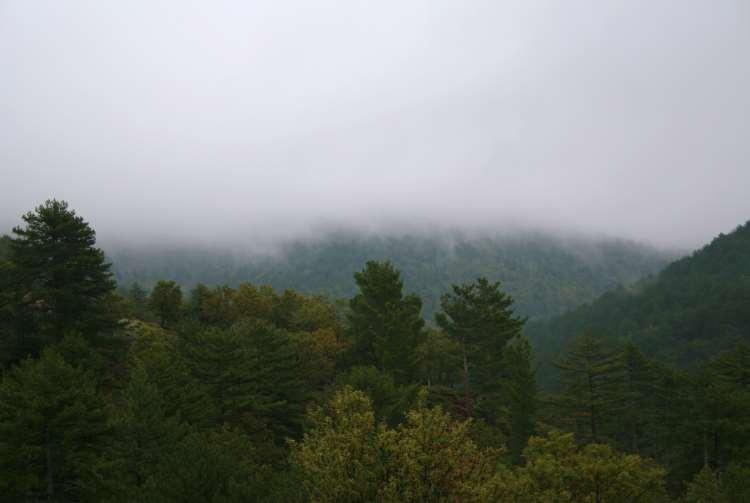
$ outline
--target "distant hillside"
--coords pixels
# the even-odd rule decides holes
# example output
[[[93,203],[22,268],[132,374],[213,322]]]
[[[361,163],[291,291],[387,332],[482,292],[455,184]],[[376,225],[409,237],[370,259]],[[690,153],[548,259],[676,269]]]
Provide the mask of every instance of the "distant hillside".
[[[590,330],[617,343],[631,341],[650,356],[679,365],[687,366],[731,347],[739,341],[750,341],[750,221],[729,234],[718,236],[708,245],[689,256],[673,262],[655,277],[641,282],[630,288],[622,288],[606,293],[594,302],[547,321],[539,320],[527,326],[527,333],[534,343],[539,357],[548,362],[576,335],[585,330]]]
[[[670,257],[659,251],[633,242],[576,238],[559,238],[541,234],[527,233],[493,238],[470,238],[457,235],[409,236],[395,237],[337,234],[312,242],[295,242],[289,244],[275,257],[240,257],[228,253],[197,248],[167,249],[158,252],[123,248],[109,250],[118,282],[124,286],[136,281],[148,287],[159,279],[174,279],[188,289],[198,283],[235,285],[241,282],[269,284],[278,289],[291,288],[305,292],[324,294],[332,298],[348,298],[356,292],[352,274],[361,269],[367,260],[390,260],[402,271],[407,290],[418,294],[424,299],[424,317],[431,319],[439,304],[439,298],[453,283],[470,281],[481,275],[502,281],[504,288],[514,296],[519,313],[533,317],[556,314],[592,300],[602,293],[621,284],[629,284],[662,268]]]

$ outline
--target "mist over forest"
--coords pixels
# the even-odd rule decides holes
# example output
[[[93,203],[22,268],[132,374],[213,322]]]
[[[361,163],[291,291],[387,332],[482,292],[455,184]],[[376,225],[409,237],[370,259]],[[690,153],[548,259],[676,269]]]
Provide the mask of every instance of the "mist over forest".
[[[0,502],[5,503],[273,503],[749,503],[750,494],[750,2],[743,0],[522,1],[470,0],[324,0],[64,2],[1,0],[0,5]]]

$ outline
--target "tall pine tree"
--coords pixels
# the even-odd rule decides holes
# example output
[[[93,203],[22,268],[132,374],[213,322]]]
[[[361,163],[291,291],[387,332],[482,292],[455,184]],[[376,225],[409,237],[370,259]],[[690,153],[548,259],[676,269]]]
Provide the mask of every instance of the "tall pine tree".
[[[604,429],[622,405],[622,395],[620,391],[622,380],[622,360],[618,354],[605,348],[602,342],[589,332],[585,332],[574,340],[567,354],[554,364],[560,371],[563,389],[561,395],[554,400],[561,419],[573,427],[581,441],[598,443],[603,439]]]
[[[512,308],[513,298],[501,291],[499,283],[491,283],[485,278],[478,278],[473,284],[453,285],[453,293],[442,295],[441,302],[442,311],[436,315],[437,324],[460,345],[463,371],[463,410],[466,416],[473,415],[475,407],[480,415],[491,423],[496,422],[503,393],[504,351],[507,343],[520,335],[525,320],[515,316]]]
[[[102,250],[95,247],[96,239],[94,230],[63,201],[49,200],[22,217],[26,225],[13,228],[15,237],[11,239],[8,259],[4,266],[2,324],[7,336],[0,356],[5,363],[16,361],[28,355],[37,356],[43,347],[61,340],[66,333],[78,332],[94,347],[107,351],[118,348],[117,339],[111,336],[117,322],[108,306],[116,286]]]
[[[413,294],[403,295],[403,284],[399,271],[389,262],[379,262],[371,261],[366,263],[365,268],[354,275],[359,292],[350,302],[350,310],[348,314],[349,334],[353,343],[352,354],[355,363],[362,365],[373,365],[380,370],[391,373],[399,384],[411,382],[417,371],[417,359],[415,351],[424,336],[424,321],[421,316],[422,301]]]

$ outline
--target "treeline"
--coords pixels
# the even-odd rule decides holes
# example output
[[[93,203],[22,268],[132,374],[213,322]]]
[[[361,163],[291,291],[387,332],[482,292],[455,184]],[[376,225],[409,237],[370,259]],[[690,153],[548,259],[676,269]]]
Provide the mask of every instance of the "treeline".
[[[440,296],[454,284],[469,282],[480,276],[503,283],[505,290],[513,296],[517,313],[534,318],[559,314],[578,306],[621,284],[629,285],[646,276],[657,273],[673,256],[633,242],[576,237],[561,238],[545,233],[520,232],[490,237],[480,237],[449,232],[420,235],[388,236],[370,236],[351,233],[326,234],[312,240],[289,242],[271,255],[243,255],[206,247],[171,247],[167,244],[147,246],[111,246],[107,251],[114,262],[113,271],[119,284],[127,287],[136,282],[150,289],[159,279],[170,278],[188,290],[198,284],[239,286],[242,282],[269,285],[278,290],[291,289],[310,294],[322,294],[332,299],[346,299],[356,294],[356,286],[350,279],[369,260],[390,261],[399,269],[405,282],[423,301],[423,313],[430,321],[440,308]]]
[[[24,217],[0,262],[0,356],[4,370],[0,390],[0,493],[5,501],[217,502],[262,501],[362,502],[367,501],[631,502],[736,502],[747,501],[748,445],[746,419],[750,413],[750,351],[741,347],[710,362],[698,374],[684,374],[650,361],[633,347],[612,351],[591,335],[581,336],[558,363],[562,378],[561,392],[551,397],[537,391],[531,347],[521,333],[526,319],[516,316],[512,298],[486,278],[456,285],[442,295],[434,328],[425,325],[420,297],[405,293],[400,273],[390,262],[369,261],[354,277],[357,292],[343,308],[322,298],[243,283],[235,288],[196,286],[186,295],[175,281],[159,281],[148,291],[135,285],[119,296],[103,253],[95,247],[95,232],[63,202],[49,201]]]

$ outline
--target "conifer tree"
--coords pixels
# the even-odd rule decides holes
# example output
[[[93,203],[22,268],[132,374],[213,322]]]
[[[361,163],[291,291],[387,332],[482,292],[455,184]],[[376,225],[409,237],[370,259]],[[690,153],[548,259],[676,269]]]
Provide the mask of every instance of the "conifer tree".
[[[182,292],[180,286],[173,281],[161,280],[153,287],[149,300],[149,308],[157,315],[161,327],[164,328],[171,326],[180,318],[182,306]]]
[[[130,304],[134,315],[139,319],[143,320],[148,318],[148,308],[149,298],[148,293],[138,282],[134,282],[128,290],[126,299]]]
[[[72,367],[53,349],[46,349],[38,360],[26,359],[12,369],[4,376],[0,385],[0,493],[5,501],[47,501],[64,502],[101,501],[103,496],[105,473],[101,456],[111,441],[108,406],[96,388],[94,379],[85,371]]]
[[[504,352],[504,370],[505,374],[503,379],[505,408],[507,409],[509,431],[507,433],[509,454],[512,461],[517,462],[521,460],[521,455],[527,444],[529,438],[534,432],[537,407],[537,386],[532,363],[532,352],[531,345],[525,337],[519,337],[508,344]]]
[[[566,355],[554,364],[561,373],[562,393],[554,402],[561,415],[561,419],[573,426],[581,441],[598,443],[602,439],[604,426],[621,407],[622,397],[620,390],[622,379],[622,361],[618,354],[608,350],[603,346],[602,342],[589,332],[585,332],[574,340]]]
[[[117,321],[108,306],[116,286],[102,250],[95,247],[96,239],[94,230],[63,201],[49,200],[21,217],[26,225],[13,228],[14,238],[10,239],[8,259],[2,267],[3,282],[0,286],[4,297],[0,321],[7,336],[1,358],[7,364],[29,355],[36,357],[45,346],[59,341],[67,333],[79,333],[94,347],[107,351],[118,349],[117,339],[111,336]]]
[[[403,295],[403,284],[399,271],[389,262],[379,262],[371,261],[366,264],[364,270],[353,275],[360,292],[350,300],[350,310],[348,314],[349,334],[353,344],[352,349],[354,363],[362,365],[373,365],[380,370],[392,373],[398,384],[411,382],[416,373],[416,360],[415,351],[424,336],[424,321],[420,315],[422,303],[416,295]]]
[[[140,501],[144,503],[243,503],[251,501],[266,501],[267,497],[264,480],[265,470],[252,443],[248,437],[240,432],[229,428],[220,428],[212,431],[190,432],[164,453],[163,457],[145,484]]]
[[[502,394],[503,356],[506,344],[511,340],[520,335],[525,320],[515,316],[512,307],[513,301],[511,297],[501,291],[499,283],[491,283],[485,278],[478,278],[473,284],[453,285],[453,293],[442,295],[441,302],[441,312],[436,315],[436,321],[441,328],[460,345],[463,371],[464,414],[470,416],[476,407],[480,415],[491,423],[496,423]]]
[[[614,417],[613,424],[614,428],[613,435],[619,444],[621,449],[634,453],[654,455],[655,451],[654,447],[657,442],[663,416],[663,404],[669,401],[666,390],[662,388],[659,368],[642,354],[638,348],[628,343],[620,354],[621,374],[621,384],[615,388],[619,397],[618,412]]]
[[[216,406],[217,414],[216,425],[225,424],[242,429],[253,435],[257,443],[262,439],[271,442],[266,446],[284,448],[286,437],[299,437],[308,389],[303,382],[302,365],[294,341],[287,333],[262,322],[241,322],[228,329],[194,329],[181,332],[178,339],[179,351],[191,375],[199,382],[205,384]]]
[[[114,421],[115,443],[111,453],[120,479],[119,491],[122,501],[131,501],[134,497],[132,491],[140,492],[151,475],[163,461],[167,452],[188,433],[187,426],[181,423],[178,415],[169,415],[162,396],[156,385],[150,381],[147,371],[142,364],[138,364],[131,371],[130,379],[122,397],[123,404]]]

